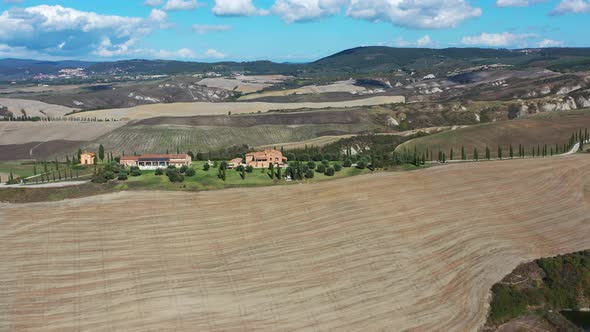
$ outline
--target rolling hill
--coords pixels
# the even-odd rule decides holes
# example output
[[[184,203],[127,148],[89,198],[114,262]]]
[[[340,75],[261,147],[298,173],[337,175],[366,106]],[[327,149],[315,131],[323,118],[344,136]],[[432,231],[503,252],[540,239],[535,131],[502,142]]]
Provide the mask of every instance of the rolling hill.
[[[193,193],[157,192],[128,192],[52,203],[0,204],[0,318],[0,330],[59,331],[142,331],[149,329],[161,331],[294,330],[423,331],[476,331],[485,321],[491,287],[520,263],[540,257],[588,249],[590,232],[589,159],[583,155],[558,158],[454,165],[404,173],[381,173],[310,185],[279,186]]]

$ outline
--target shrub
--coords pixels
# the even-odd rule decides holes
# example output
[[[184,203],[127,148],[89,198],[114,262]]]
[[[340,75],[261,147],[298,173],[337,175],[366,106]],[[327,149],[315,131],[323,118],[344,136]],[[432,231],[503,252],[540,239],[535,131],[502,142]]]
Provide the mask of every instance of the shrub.
[[[312,161],[311,161],[307,163],[308,168],[312,170],[315,170],[316,166],[316,163]]]
[[[188,177],[192,177],[196,175],[196,171],[192,168],[188,168],[185,173],[186,176]]]
[[[128,179],[128,176],[126,172],[124,171],[120,171],[118,175],[118,178],[116,178],[120,181],[124,181]]]
[[[316,172],[320,173],[324,173],[326,170],[326,166],[323,164],[321,164],[317,166],[316,171]]]
[[[346,166],[347,168],[352,166],[353,163],[351,159],[346,159],[343,164],[345,168]]]
[[[326,166],[327,168],[329,165],[329,161],[325,159],[323,161],[322,159],[322,164]]]
[[[333,166],[335,171],[338,172],[340,172],[342,170],[342,166],[339,164],[334,164],[334,166]]]
[[[101,169],[98,173],[93,176],[91,180],[94,183],[106,183],[110,181],[111,180],[115,179],[115,175],[113,172],[109,171],[105,171]]]
[[[252,173],[254,169],[252,166],[247,166],[246,168],[246,172],[248,173]]]
[[[170,165],[166,168],[169,169],[175,170],[176,168],[176,166],[174,165]]]
[[[131,171],[136,170],[140,170],[138,166],[131,166],[130,169]]]
[[[360,160],[357,164],[357,168],[362,169],[368,168],[367,167],[368,165],[366,161],[364,160]]]
[[[205,163],[203,166],[203,170],[205,171],[209,171],[209,170],[211,166],[210,167],[209,163]]]
[[[314,176],[314,171],[310,169],[308,169],[305,173],[305,178],[308,179],[312,179]]]
[[[328,167],[325,172],[325,175],[328,176],[334,176],[335,172],[335,169],[331,167]]]
[[[131,176],[135,177],[143,175],[142,174],[142,173],[139,169],[136,169],[132,170],[130,174],[131,174]]]
[[[184,177],[178,170],[174,169],[168,169],[166,172],[167,177],[168,177],[171,182],[182,182],[184,181]]]
[[[164,173],[162,168],[157,168],[155,171],[155,175],[158,176],[162,176]]]
[[[182,165],[180,169],[181,174],[182,173],[184,173],[188,170],[188,166],[186,165]]]
[[[245,167],[243,165],[239,165],[235,170],[238,172],[240,172],[244,171]]]

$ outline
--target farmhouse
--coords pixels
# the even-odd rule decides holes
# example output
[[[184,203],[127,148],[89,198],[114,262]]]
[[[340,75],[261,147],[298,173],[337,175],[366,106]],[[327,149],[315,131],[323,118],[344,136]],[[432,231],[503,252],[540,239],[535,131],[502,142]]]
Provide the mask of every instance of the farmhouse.
[[[94,164],[95,158],[96,158],[96,154],[91,152],[82,152],[80,156],[80,164],[85,165],[90,165]]]
[[[255,168],[268,168],[272,164],[276,166],[280,167],[284,166],[288,159],[278,150],[265,150],[263,151],[250,153],[246,154],[246,162],[247,166],[251,166]]]
[[[228,168],[233,169],[237,168],[244,163],[242,158],[236,158],[231,160],[230,160],[228,164]]]
[[[192,164],[192,159],[189,155],[185,154],[149,154],[151,155],[131,156],[122,156],[120,160],[120,164],[127,167],[136,166],[143,170],[154,170],[160,168],[165,168],[171,165],[178,167],[180,167],[184,165],[189,166]]]

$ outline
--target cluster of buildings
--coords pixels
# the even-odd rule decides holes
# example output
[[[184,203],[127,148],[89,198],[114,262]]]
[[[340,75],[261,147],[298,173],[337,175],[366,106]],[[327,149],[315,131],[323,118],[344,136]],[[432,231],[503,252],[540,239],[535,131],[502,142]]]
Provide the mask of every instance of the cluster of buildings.
[[[272,164],[276,167],[281,167],[285,166],[288,160],[280,151],[271,149],[257,152],[249,153],[245,155],[245,159],[239,158],[234,159],[229,162],[229,168],[235,168],[241,165],[248,166],[255,168],[268,168]]]
[[[83,68],[72,68],[70,69],[63,69],[59,70],[58,74],[38,74],[33,77],[33,79],[38,80],[64,79],[79,78],[87,78],[88,76]]]
[[[120,159],[120,165],[128,167],[136,166],[143,170],[155,170],[159,168],[166,168],[172,165],[177,167],[188,166],[192,165],[192,160],[191,156],[184,154],[147,154],[149,155],[133,156],[122,156]]]
[[[128,167],[138,167],[142,170],[155,170],[159,168],[166,168],[171,165],[179,167],[192,165],[192,158],[187,154],[148,154],[137,156],[121,156],[119,164]],[[254,168],[268,168],[271,164],[277,167],[284,167],[289,159],[285,158],[281,151],[270,149],[262,151],[249,153],[245,155],[245,159],[239,158],[231,160],[228,164],[229,168],[236,168],[240,166],[250,166]],[[93,165],[97,154],[91,152],[85,152],[81,154],[80,163],[83,165]]]

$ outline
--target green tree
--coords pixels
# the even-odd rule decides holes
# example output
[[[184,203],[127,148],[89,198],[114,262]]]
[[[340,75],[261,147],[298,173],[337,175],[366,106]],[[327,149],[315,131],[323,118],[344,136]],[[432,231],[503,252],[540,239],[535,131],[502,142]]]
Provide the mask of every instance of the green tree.
[[[325,173],[326,169],[326,166],[323,164],[321,164],[316,167],[316,172],[321,173]]]
[[[102,163],[104,161],[105,153],[104,148],[102,144],[100,144],[99,147],[98,152],[98,156]]]
[[[491,159],[491,155],[489,147],[486,146],[485,153],[485,157],[488,161],[489,160]]]
[[[451,161],[454,160],[454,152],[452,147],[450,150],[449,160],[450,159]]]
[[[305,177],[306,179],[310,179],[314,178],[314,171],[310,169],[308,169],[305,173]]]
[[[510,159],[513,159],[514,157],[514,153],[512,144],[510,144],[509,149],[509,155]]]
[[[205,163],[203,166],[203,170],[205,171],[209,171],[209,170],[211,166],[210,167],[209,163]]]
[[[498,146],[498,154],[497,152],[498,159],[502,160],[503,156],[502,154],[502,150],[501,146]]]
[[[334,176],[335,172],[335,169],[332,167],[328,167],[325,172],[325,175],[328,176]]]
[[[475,161],[479,161],[479,156],[477,148],[475,146],[474,150],[473,157]]]
[[[466,160],[467,159],[465,151],[465,147],[463,145],[461,148],[461,158],[462,160]]]

